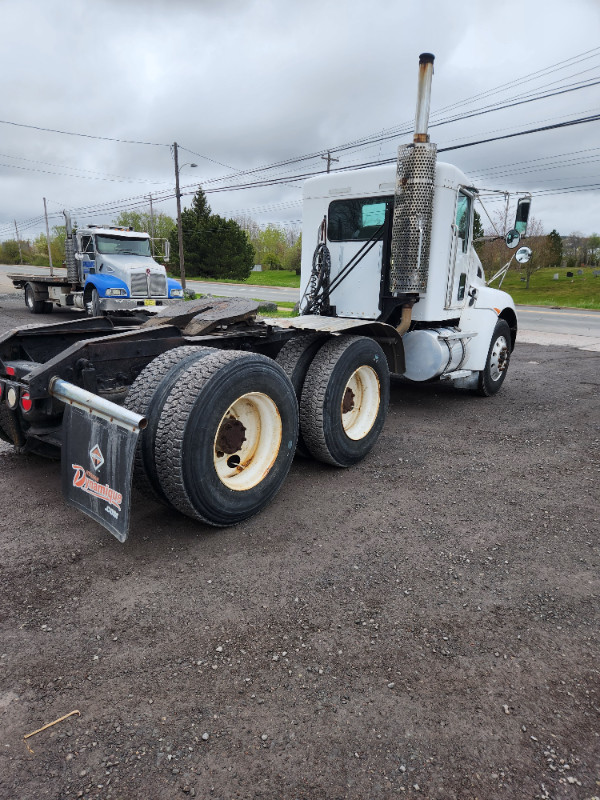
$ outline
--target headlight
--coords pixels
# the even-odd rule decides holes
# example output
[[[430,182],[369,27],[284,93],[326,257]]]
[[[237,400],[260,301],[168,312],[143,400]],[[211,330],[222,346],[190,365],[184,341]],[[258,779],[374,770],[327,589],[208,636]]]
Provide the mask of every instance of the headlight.
[[[182,298],[184,296],[183,289],[175,289],[171,290],[170,295],[172,297],[178,297]]]
[[[128,292],[124,289],[120,288],[110,288],[105,291],[105,295],[110,297],[121,296],[126,296]]]

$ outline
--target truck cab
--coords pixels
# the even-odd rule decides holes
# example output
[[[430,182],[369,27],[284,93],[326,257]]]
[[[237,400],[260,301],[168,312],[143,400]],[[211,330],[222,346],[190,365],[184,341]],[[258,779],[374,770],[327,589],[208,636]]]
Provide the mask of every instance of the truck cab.
[[[82,304],[94,315],[120,310],[152,310],[175,300],[180,300],[184,297],[181,283],[167,277],[165,267],[155,261],[152,255],[150,234],[122,227],[88,225],[75,233],[76,245],[75,258],[83,291]]]
[[[391,324],[402,332],[406,363],[405,378],[418,381],[440,378],[454,380],[456,386],[472,387],[486,366],[491,342],[498,320],[505,320],[510,332],[507,348],[513,349],[517,332],[517,316],[512,298],[505,292],[487,286],[481,262],[473,245],[474,206],[478,191],[464,173],[454,165],[440,161],[435,164],[432,176],[432,203],[410,208],[412,221],[417,230],[416,245],[403,261],[413,266],[404,270],[401,292],[393,284],[394,258],[393,250],[395,194],[398,190],[395,164],[319,176],[304,183],[304,221],[301,284],[301,312]],[[319,267],[315,265],[315,245],[319,241],[328,251],[326,303],[316,309],[309,304],[318,280]],[[425,236],[428,240],[429,252],[427,261],[420,258]],[[410,323],[402,329],[403,310],[410,309]],[[420,221],[428,215],[428,228]],[[322,286],[315,294],[323,296]]]

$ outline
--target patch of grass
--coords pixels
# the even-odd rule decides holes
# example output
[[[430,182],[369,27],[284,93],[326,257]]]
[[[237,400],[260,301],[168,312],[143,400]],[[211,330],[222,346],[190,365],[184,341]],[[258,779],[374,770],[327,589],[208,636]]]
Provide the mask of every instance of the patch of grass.
[[[530,305],[572,307],[586,309],[600,309],[600,277],[593,276],[594,268],[582,268],[583,275],[577,275],[578,269],[569,270],[562,268],[541,269],[530,276],[530,289],[525,289],[525,273],[517,270],[510,270],[501,287],[512,296],[516,304]],[[566,277],[567,271],[575,273],[571,279]],[[492,287],[497,287],[499,282],[495,281]],[[558,280],[554,280],[553,276],[558,273]]]
[[[291,288],[299,288],[300,284],[300,276],[293,271],[281,270],[270,270],[263,272],[252,272],[249,278],[245,281],[207,278],[200,276],[192,276],[186,275],[186,282],[195,281],[251,285],[262,286],[273,286]],[[169,273],[169,276],[179,280],[178,273]]]
[[[275,312],[259,312],[258,317],[277,318],[288,318],[293,317],[298,315],[290,309],[279,309]]]

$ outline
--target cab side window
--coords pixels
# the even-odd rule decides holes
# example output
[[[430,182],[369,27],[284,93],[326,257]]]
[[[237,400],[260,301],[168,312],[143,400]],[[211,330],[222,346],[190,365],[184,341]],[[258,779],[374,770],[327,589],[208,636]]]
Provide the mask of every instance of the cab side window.
[[[94,251],[93,238],[92,236],[82,236],[82,250],[88,257],[88,259],[93,259],[94,255]]]
[[[329,206],[328,221],[328,237],[330,241],[367,241],[373,237],[384,224],[387,210],[392,207],[393,197],[372,197],[370,198],[356,198],[332,201]],[[378,238],[382,237],[382,232]]]
[[[459,191],[457,202],[455,224],[458,237],[462,240],[462,252],[466,253],[468,249],[471,221],[471,197]]]

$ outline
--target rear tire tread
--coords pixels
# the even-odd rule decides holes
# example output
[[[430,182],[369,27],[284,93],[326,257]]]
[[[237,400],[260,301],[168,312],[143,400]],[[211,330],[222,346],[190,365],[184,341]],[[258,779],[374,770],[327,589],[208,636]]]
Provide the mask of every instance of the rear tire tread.
[[[214,524],[195,509],[185,488],[183,472],[183,444],[186,424],[199,393],[219,369],[246,354],[239,351],[218,351],[213,355],[202,360],[199,364],[183,372],[179,377],[164,405],[156,436],[156,466],[161,487],[172,506],[182,513],[203,523]]]
[[[282,368],[291,382],[296,394],[299,405],[300,404],[303,386],[310,365],[326,338],[323,334],[313,334],[294,339],[286,343],[277,356],[276,361]],[[300,455],[304,457],[310,457],[310,452],[304,441],[302,429],[300,429],[296,451]]]
[[[315,357],[306,376],[300,404],[300,426],[303,433],[304,441],[312,456],[318,460],[339,467],[347,467],[364,457],[342,459],[332,453],[327,441],[326,427],[331,428],[326,423],[326,405],[329,385],[336,365],[347,349],[366,337],[344,335],[331,339],[323,345]],[[385,377],[388,383],[388,389],[381,385],[381,400],[384,420],[374,425],[374,430],[379,429],[376,434],[377,438],[386,416],[389,391],[389,374],[383,352],[381,352],[382,364],[385,364]]]
[[[126,408],[147,417],[153,412],[152,406],[155,394],[161,383],[171,370],[184,359],[194,354],[200,355],[204,354],[209,355],[214,351],[209,348],[189,345],[176,348],[168,351],[153,359],[140,373],[130,388],[124,404]],[[148,497],[162,503],[168,502],[164,496],[157,492],[147,474],[142,447],[142,441],[145,431],[141,431],[139,435],[135,453],[133,481],[134,487]]]

